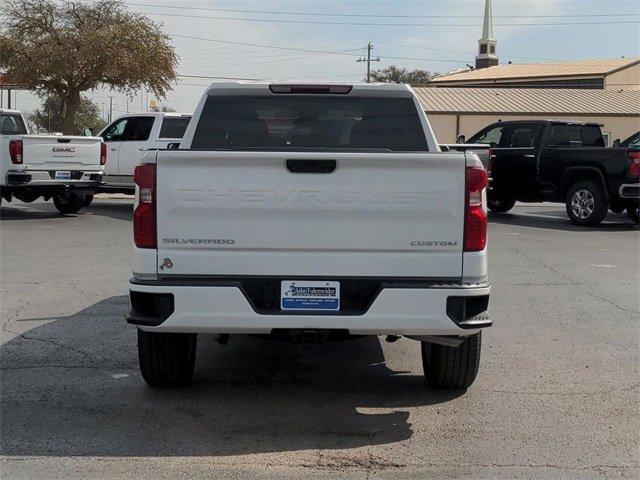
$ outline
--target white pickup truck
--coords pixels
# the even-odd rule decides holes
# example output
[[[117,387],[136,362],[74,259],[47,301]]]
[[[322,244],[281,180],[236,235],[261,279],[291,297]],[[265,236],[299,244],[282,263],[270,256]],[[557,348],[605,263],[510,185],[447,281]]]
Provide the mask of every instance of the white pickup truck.
[[[197,334],[217,334],[222,343],[232,334],[250,334],[303,342],[317,342],[368,335],[404,336],[421,341],[424,372],[428,384],[438,388],[466,389],[474,381],[479,365],[482,329],[493,324],[488,314],[486,172],[476,155],[440,152],[429,123],[409,86],[382,84],[328,85],[240,83],[213,84],[203,95],[178,149],[148,152],[133,173],[137,188],[134,216],[135,251],[128,322],[138,326],[138,347],[141,373],[150,386],[176,386],[189,384],[194,368]]]
[[[101,183],[107,157],[106,146],[99,137],[42,135],[29,135],[23,118],[19,111],[0,109],[0,198],[10,202],[14,197],[24,202],[32,202],[41,196],[46,200],[52,198],[57,209],[65,214],[78,212],[84,206],[86,197],[91,197]]]
[[[108,147],[109,159],[106,169],[106,173],[100,191],[114,193],[135,193],[135,187],[133,180],[133,169],[141,160],[146,150],[165,149],[171,144],[176,144],[180,142],[190,120],[191,114],[159,112],[149,112],[141,114],[128,114],[117,118],[99,133]]]

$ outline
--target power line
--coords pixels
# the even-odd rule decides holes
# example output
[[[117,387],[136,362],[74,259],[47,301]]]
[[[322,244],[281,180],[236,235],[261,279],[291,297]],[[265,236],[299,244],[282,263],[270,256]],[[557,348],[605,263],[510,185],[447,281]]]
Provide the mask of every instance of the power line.
[[[447,63],[466,64],[469,60],[463,60],[441,59],[426,58],[410,57],[406,57],[392,56],[384,55],[382,56],[384,59],[401,60],[410,60],[423,61],[438,62]]]
[[[348,53],[348,50],[338,51],[319,50],[271,45],[224,40],[168,33],[172,37],[203,41],[226,44],[240,45],[257,47],[289,51],[293,51],[309,53],[328,54],[355,57],[360,55]],[[451,63],[465,63],[469,60],[439,59],[415,57],[410,57],[388,56],[383,55],[383,58],[397,60],[412,60]],[[576,66],[580,65],[593,66],[609,66],[611,63],[602,64],[591,62],[570,61],[570,64]]]
[[[323,79],[332,78],[359,77],[362,75],[359,73],[348,73],[350,74],[326,75],[299,76],[278,78],[260,79],[263,80],[276,81],[299,80],[313,78],[311,79],[316,79],[325,78]],[[208,87],[211,85],[210,83],[204,84],[184,83],[182,80],[177,85],[177,87],[185,86],[196,87]],[[212,77],[205,77],[208,78],[214,78]]]
[[[226,67],[247,66],[259,64],[280,63],[285,62],[296,61],[313,58],[316,58],[320,56],[329,55],[324,53],[320,53],[316,54],[312,54],[301,56],[291,57],[274,60],[257,61],[240,63],[230,64],[225,64],[202,66],[198,66],[198,68],[221,68]],[[259,58],[265,58],[264,56]]]
[[[376,26],[399,27],[473,27],[475,28],[483,26],[480,24],[449,24],[437,23],[429,24],[407,23],[377,23],[355,22],[344,22],[301,20],[269,19],[242,18],[234,17],[218,17],[198,15],[175,14],[148,12],[138,12],[146,15],[201,19],[269,23],[277,23],[314,25],[355,26]],[[494,24],[494,27],[546,26],[572,26],[589,25],[636,24],[640,23],[638,20],[634,21],[623,20],[621,21],[586,22],[526,23]]]
[[[460,19],[468,19],[483,18],[483,15],[416,15],[384,14],[335,13],[304,12],[286,11],[247,10],[243,9],[231,9],[204,7],[184,6],[171,6],[155,4],[139,3],[126,3],[131,6],[156,7],[170,9],[212,11],[238,13],[302,16],[337,17],[389,18],[437,18]],[[551,15],[494,15],[493,18],[574,18],[578,17],[583,18],[595,17],[599,18],[606,17],[624,17],[638,15],[640,14],[636,13],[598,14],[573,14]]]
[[[212,76],[190,75],[177,74],[176,77],[185,78],[191,78],[198,79],[196,78],[205,79],[211,79],[232,80],[256,81],[260,81],[262,79],[250,78],[230,77]]]
[[[451,53],[455,53],[465,55],[470,55],[475,56],[477,52],[468,50],[468,51],[455,50],[447,49],[441,49],[429,47],[419,46],[409,44],[397,43],[389,43],[383,42],[382,45],[386,45],[405,48],[410,48],[430,51]],[[503,57],[523,59],[545,61],[554,61],[547,58],[524,56],[511,55],[503,52],[500,54],[502,58]],[[381,43],[377,42],[379,44]]]
[[[354,57],[360,56],[357,54],[346,53],[345,51],[333,51],[309,49],[290,47],[286,47],[253,43],[224,40],[176,34],[168,34],[172,37],[196,40],[212,42],[217,43],[239,45],[258,47],[290,51],[294,51],[310,53],[319,53],[339,55]]]

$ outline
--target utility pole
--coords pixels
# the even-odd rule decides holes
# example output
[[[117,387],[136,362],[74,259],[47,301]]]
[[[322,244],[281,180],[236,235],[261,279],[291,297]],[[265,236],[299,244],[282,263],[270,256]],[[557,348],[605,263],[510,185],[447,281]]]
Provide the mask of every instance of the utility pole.
[[[108,122],[111,123],[112,119],[113,101],[113,96],[109,96],[109,109]]]
[[[367,49],[367,53],[366,58],[359,58],[356,60],[358,63],[365,62],[367,63],[367,67],[366,82],[370,83],[371,62],[380,62],[380,58],[379,56],[375,58],[371,59],[371,54],[373,47],[372,43],[368,42],[366,49]]]

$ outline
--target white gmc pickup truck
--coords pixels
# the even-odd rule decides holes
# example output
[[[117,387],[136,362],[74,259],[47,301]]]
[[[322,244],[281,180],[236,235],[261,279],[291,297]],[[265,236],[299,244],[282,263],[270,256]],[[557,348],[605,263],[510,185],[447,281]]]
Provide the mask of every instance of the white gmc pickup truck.
[[[332,85],[228,83],[212,85],[203,95],[178,150],[149,151],[133,174],[137,189],[134,216],[135,252],[128,322],[138,326],[139,368],[150,386],[177,386],[189,384],[194,370],[197,334],[217,334],[223,344],[232,334],[250,334],[302,342],[318,342],[368,335],[404,336],[421,341],[424,372],[428,384],[437,388],[467,389],[475,379],[479,364],[482,329],[493,324],[487,312],[490,290],[487,278],[486,172],[476,155],[440,152],[433,133],[413,91],[408,86],[383,84]]]
[[[23,202],[32,202],[41,196],[46,200],[52,198],[57,209],[64,214],[76,213],[85,205],[86,199],[91,197],[101,183],[107,157],[106,146],[99,137],[42,135],[29,135],[23,118],[19,111],[2,109],[0,113],[0,200],[11,201],[14,197]]]

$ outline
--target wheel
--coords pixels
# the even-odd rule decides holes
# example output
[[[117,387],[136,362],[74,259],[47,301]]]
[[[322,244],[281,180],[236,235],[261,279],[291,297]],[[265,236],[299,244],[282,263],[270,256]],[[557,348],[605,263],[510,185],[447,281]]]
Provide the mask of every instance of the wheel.
[[[427,384],[431,387],[443,389],[467,389],[474,381],[478,372],[481,348],[481,332],[465,338],[459,346],[453,347],[435,344],[423,341],[421,345],[422,358],[424,373]]]
[[[487,199],[487,206],[490,211],[498,213],[504,213],[509,211],[515,206],[516,200],[507,200],[491,199]]]
[[[138,352],[141,374],[148,385],[152,387],[180,387],[189,385],[193,376],[196,354],[197,334],[152,332],[148,332],[138,329]]]
[[[637,206],[633,207],[627,207],[626,212],[627,216],[637,225],[639,224],[639,211]]]
[[[94,198],[94,195],[92,194],[88,194],[84,196],[83,207],[88,207],[92,202]]]
[[[598,183],[591,181],[581,181],[574,184],[567,193],[566,198],[566,210],[570,219],[574,224],[584,226],[590,226],[597,225],[602,222],[606,215],[608,210],[608,206],[602,188]]]
[[[58,211],[63,214],[70,214],[77,213],[83,207],[84,197],[75,193],[68,192],[64,192],[53,196],[53,202]]]

